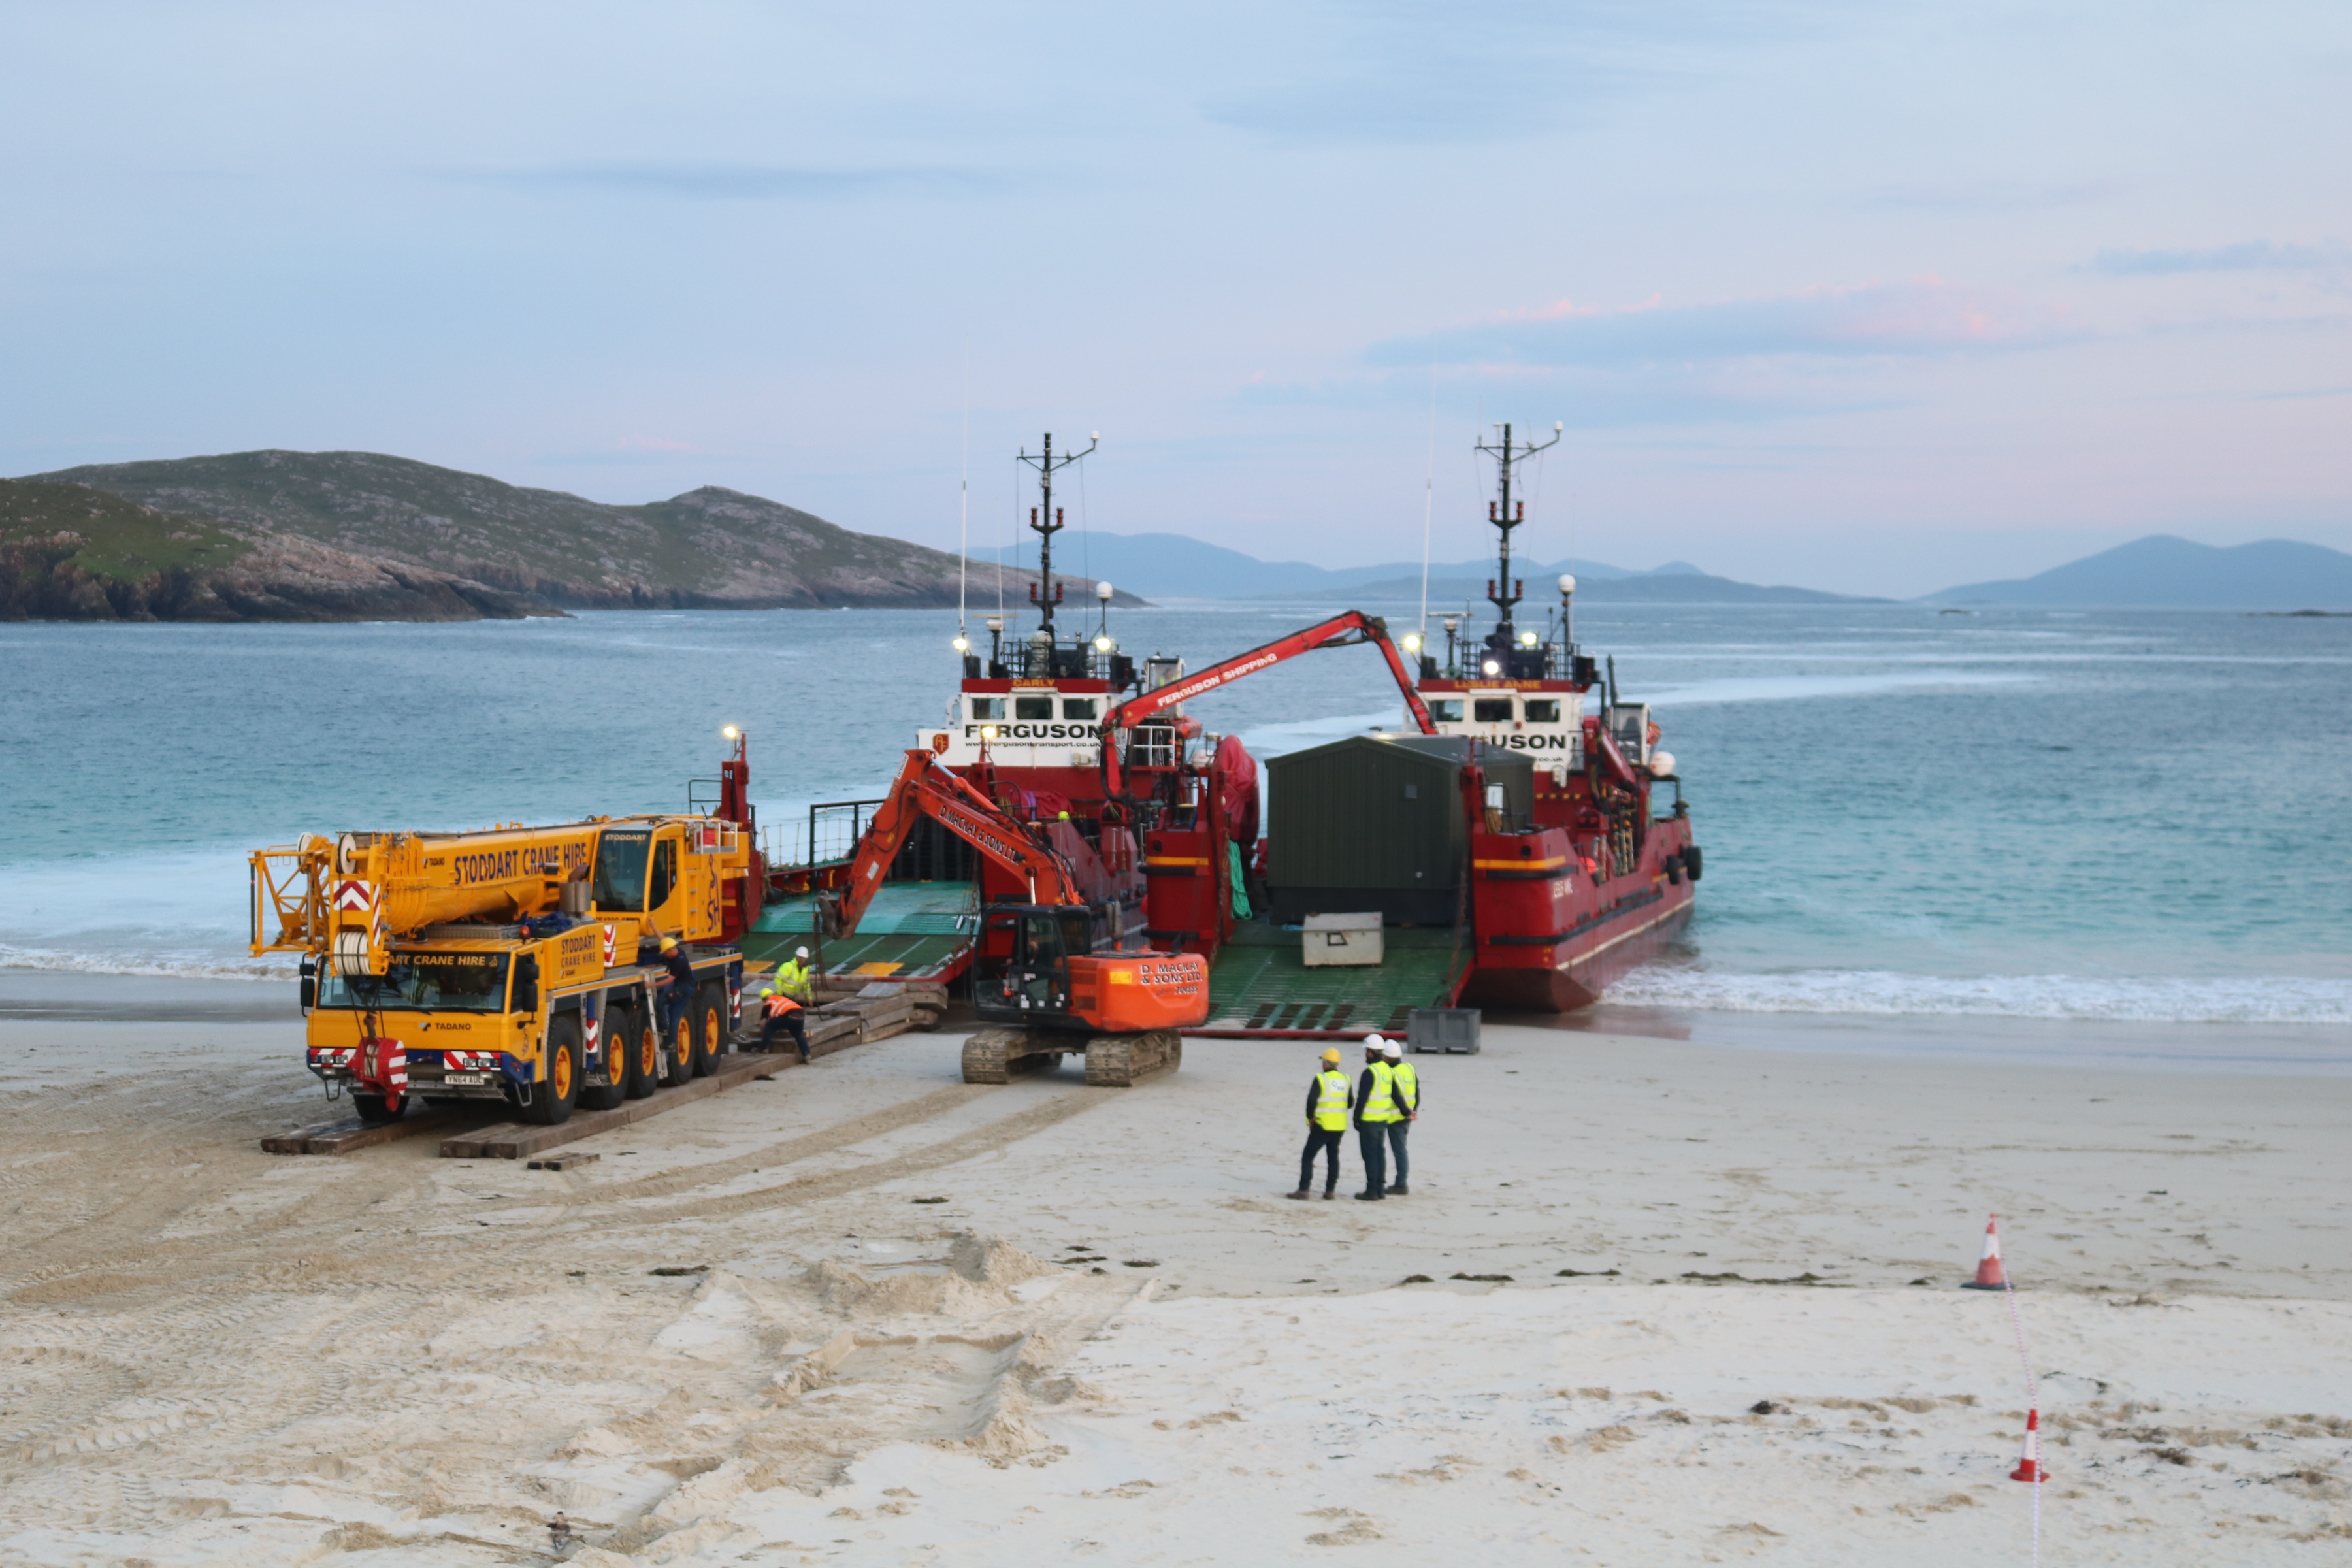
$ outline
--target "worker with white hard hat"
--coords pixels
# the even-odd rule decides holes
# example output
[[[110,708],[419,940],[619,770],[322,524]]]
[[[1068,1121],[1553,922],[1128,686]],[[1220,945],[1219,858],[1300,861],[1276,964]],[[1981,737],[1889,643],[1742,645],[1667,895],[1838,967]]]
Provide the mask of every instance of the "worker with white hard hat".
[[[797,948],[793,957],[778,963],[761,994],[765,1016],[760,1047],[763,1052],[772,1048],[774,1032],[781,1026],[789,1032],[796,1042],[801,1061],[806,1063],[811,1058],[802,1012],[813,1001],[813,986],[808,964],[809,950],[805,946]]]
[[[1408,1194],[1409,1160],[1407,1138],[1410,1126],[1417,1118],[1419,1091],[1416,1068],[1405,1059],[1397,1041],[1385,1041],[1381,1057],[1390,1072],[1395,1105],[1401,1118],[1386,1123],[1387,1143],[1395,1180],[1385,1189],[1389,1196]]]
[[[1360,1201],[1379,1201],[1386,1196],[1386,1152],[1388,1127],[1403,1120],[1396,1102],[1394,1076],[1385,1053],[1391,1047],[1378,1033],[1364,1037],[1365,1065],[1356,1086],[1354,1114],[1366,1175],[1366,1188],[1356,1195]]]
[[[1286,1195],[1300,1200],[1311,1198],[1312,1168],[1318,1150],[1326,1156],[1326,1183],[1322,1195],[1327,1201],[1335,1197],[1339,1177],[1340,1142],[1353,1102],[1353,1090],[1341,1068],[1342,1054],[1335,1047],[1323,1051],[1319,1069],[1308,1086],[1305,1110],[1307,1130],[1297,1189]]]

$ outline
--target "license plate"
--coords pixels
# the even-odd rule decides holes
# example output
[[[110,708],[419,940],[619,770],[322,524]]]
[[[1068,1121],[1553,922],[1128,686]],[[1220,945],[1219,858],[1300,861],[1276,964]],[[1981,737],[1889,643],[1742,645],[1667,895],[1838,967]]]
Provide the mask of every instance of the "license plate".
[[[487,1075],[480,1073],[451,1073],[445,1076],[444,1082],[450,1085],[466,1086],[478,1086],[486,1082]]]

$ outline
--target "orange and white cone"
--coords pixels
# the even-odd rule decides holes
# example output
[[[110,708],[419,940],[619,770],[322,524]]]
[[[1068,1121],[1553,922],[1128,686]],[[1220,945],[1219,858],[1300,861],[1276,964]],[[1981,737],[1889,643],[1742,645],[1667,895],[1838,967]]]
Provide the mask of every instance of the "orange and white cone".
[[[1993,1290],[2006,1290],[2010,1286],[2002,1266],[1997,1231],[1997,1215],[1989,1215],[1980,1259],[1974,1279],[1963,1283],[1962,1289]]]
[[[2010,1475],[2010,1479],[2016,1481],[2039,1484],[2044,1478],[2039,1456],[2038,1409],[2030,1409],[2021,1460],[2017,1468]]]

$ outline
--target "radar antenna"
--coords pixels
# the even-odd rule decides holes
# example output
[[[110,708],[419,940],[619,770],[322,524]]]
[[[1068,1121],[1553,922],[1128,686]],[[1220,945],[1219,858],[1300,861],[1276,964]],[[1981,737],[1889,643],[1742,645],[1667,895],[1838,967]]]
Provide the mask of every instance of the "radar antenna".
[[[1030,455],[1024,448],[1017,454],[1017,459],[1034,468],[1040,474],[1042,506],[1032,509],[1030,526],[1040,536],[1040,579],[1032,595],[1041,607],[1041,629],[1051,637],[1054,625],[1054,609],[1056,601],[1050,562],[1051,537],[1064,527],[1059,511],[1053,506],[1053,480],[1055,473],[1082,460],[1099,446],[1099,432],[1091,432],[1089,446],[1082,451],[1067,452],[1058,457],[1054,454],[1051,433],[1044,434],[1042,453]]]
[[[1499,503],[1490,501],[1490,520],[1499,530],[1499,576],[1488,584],[1487,598],[1497,609],[1497,626],[1489,646],[1507,650],[1514,642],[1513,609],[1521,600],[1520,585],[1511,579],[1511,531],[1524,521],[1524,500],[1514,505],[1512,495],[1512,465],[1548,449],[1560,441],[1565,425],[1556,420],[1549,441],[1514,444],[1512,424],[1500,424],[1501,438],[1498,444],[1479,443],[1475,449],[1496,457],[1499,468]]]

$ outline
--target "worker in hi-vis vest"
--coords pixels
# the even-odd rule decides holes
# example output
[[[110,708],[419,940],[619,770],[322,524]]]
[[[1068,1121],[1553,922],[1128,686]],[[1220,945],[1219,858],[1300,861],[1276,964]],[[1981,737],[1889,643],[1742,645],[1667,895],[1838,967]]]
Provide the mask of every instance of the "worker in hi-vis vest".
[[[1334,1198],[1339,1178],[1341,1136],[1348,1125],[1354,1097],[1352,1087],[1340,1068],[1342,1058],[1339,1050],[1331,1047],[1322,1053],[1320,1068],[1309,1084],[1305,1110],[1307,1130],[1297,1189],[1286,1195],[1294,1200],[1311,1198],[1312,1170],[1318,1150],[1326,1156],[1326,1182],[1322,1196],[1328,1200]]]
[[[1356,1195],[1361,1201],[1379,1201],[1386,1195],[1386,1143],[1389,1126],[1403,1120],[1395,1100],[1393,1074],[1383,1054],[1387,1045],[1381,1035],[1371,1034],[1364,1038],[1365,1064],[1356,1087],[1354,1118],[1366,1172],[1366,1189]]]
[[[785,1028],[794,1038],[802,1063],[811,1059],[802,1012],[813,998],[807,948],[800,947],[793,957],[778,964],[761,993],[766,1017],[759,1047],[764,1052],[772,1048],[773,1036],[778,1027]]]
[[[1394,1100],[1401,1118],[1387,1124],[1387,1143],[1395,1179],[1386,1189],[1387,1195],[1406,1195],[1408,1192],[1409,1169],[1408,1130],[1416,1119],[1419,1100],[1417,1072],[1412,1063],[1405,1061],[1398,1042],[1387,1041],[1382,1055],[1391,1076]]]

